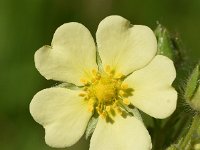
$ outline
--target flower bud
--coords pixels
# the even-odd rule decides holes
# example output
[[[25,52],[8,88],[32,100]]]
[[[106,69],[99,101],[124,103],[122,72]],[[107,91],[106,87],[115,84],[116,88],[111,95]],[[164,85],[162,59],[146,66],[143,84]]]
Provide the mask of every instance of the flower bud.
[[[165,27],[160,24],[158,24],[157,29],[156,27],[155,33],[158,43],[158,49],[157,54],[163,55],[166,56],[175,62],[175,64],[179,63],[184,58],[183,53],[185,52],[181,52],[184,50],[181,47],[181,45],[179,39],[176,37],[172,37],[171,35]]]

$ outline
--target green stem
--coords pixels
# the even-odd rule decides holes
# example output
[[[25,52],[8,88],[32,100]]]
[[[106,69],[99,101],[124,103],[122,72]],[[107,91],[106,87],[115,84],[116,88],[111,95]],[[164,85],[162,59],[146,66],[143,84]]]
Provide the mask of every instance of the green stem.
[[[200,114],[196,114],[193,119],[191,126],[185,137],[182,139],[184,140],[180,140],[182,141],[178,144],[180,149],[184,149],[188,147],[191,141],[191,139],[193,135],[200,125]]]

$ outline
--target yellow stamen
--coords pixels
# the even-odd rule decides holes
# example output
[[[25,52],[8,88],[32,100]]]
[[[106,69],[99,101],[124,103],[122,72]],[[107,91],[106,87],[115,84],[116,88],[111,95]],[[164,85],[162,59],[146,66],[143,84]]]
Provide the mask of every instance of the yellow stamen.
[[[124,83],[123,82],[122,77],[124,77],[125,76],[121,73],[116,73],[114,69],[110,67],[112,66],[107,65],[104,69],[104,72],[100,72],[96,69],[91,70],[91,74],[92,74],[91,78],[83,78],[80,80],[84,85],[83,89],[82,87],[82,92],[79,93],[79,96],[83,97],[88,106],[88,111],[92,113],[95,111],[102,118],[107,120],[110,116],[110,115],[114,117],[116,113],[117,114],[121,115],[123,114],[125,110],[123,108],[124,105],[129,105],[130,103],[128,96],[129,96],[127,92],[128,87],[128,84]]]
[[[114,109],[117,107],[118,100],[117,99],[113,105],[112,105]]]
[[[118,107],[114,110],[118,113],[116,114],[122,115],[122,110]]]
[[[92,73],[95,77],[97,74],[97,69],[92,69]]]
[[[88,107],[88,111],[91,112],[93,112],[94,108],[92,105],[89,105]]]
[[[96,80],[99,80],[101,77],[101,75],[97,73],[95,77]]]
[[[127,105],[130,105],[130,100],[128,98],[124,98],[126,99],[123,99],[123,103]]]
[[[88,82],[87,79],[83,78],[79,81],[85,85],[89,83]]]
[[[128,89],[128,84],[124,83],[121,84],[121,89],[125,90]]]
[[[86,93],[79,93],[79,96],[83,97],[86,96]]]
[[[92,83],[96,82],[96,80],[97,79],[93,78],[91,80]]]
[[[104,112],[99,115],[103,118],[101,119],[105,119],[107,116],[108,115]]]
[[[88,104],[90,105],[94,105],[95,103],[95,99],[91,98],[91,100],[90,98]]]
[[[111,106],[106,106],[106,110],[108,113],[111,109]]]
[[[126,93],[122,90],[120,90],[119,93],[120,96],[122,96]]]
[[[109,73],[111,72],[111,67],[108,65],[106,65],[105,70],[108,74]]]
[[[121,73],[116,73],[114,77],[114,78],[119,79],[123,77],[124,75]]]
[[[89,89],[86,87],[84,87],[83,90],[86,91]]]

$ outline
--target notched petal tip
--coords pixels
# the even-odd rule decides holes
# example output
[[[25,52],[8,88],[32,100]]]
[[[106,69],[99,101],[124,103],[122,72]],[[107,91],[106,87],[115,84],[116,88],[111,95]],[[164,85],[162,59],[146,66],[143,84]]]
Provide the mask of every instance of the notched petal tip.
[[[50,79],[58,81],[72,83],[78,86],[81,86],[80,78],[85,77],[83,76],[88,76],[89,72],[92,68],[97,68],[96,59],[96,48],[95,43],[88,29],[84,25],[74,22],[64,24],[57,29],[54,34],[52,42],[52,46],[44,46],[38,50],[35,54],[34,61],[35,59],[35,65],[38,70],[46,79]]]
[[[141,69],[136,71],[132,74],[126,79],[125,78],[125,82],[128,82],[131,87],[134,88],[134,93],[132,97],[130,99],[133,105],[135,106],[147,114],[155,118],[163,119],[169,116],[175,111],[177,103],[177,93],[175,89],[171,86],[176,76],[176,71],[172,60],[171,60],[165,56],[159,55],[157,55],[148,65]]]
[[[97,45],[101,59],[104,67],[108,64],[112,67],[126,75],[131,73],[134,71],[143,67],[149,63],[155,55],[157,51],[157,41],[153,31],[148,27],[147,26],[139,25],[133,25],[126,19],[120,16],[109,16],[102,20],[99,25],[96,33]]]
[[[68,22],[70,23],[65,23],[57,28],[53,36],[52,42],[51,45],[54,46],[54,45],[57,46],[64,46],[66,44],[72,44],[76,45],[76,43],[68,43],[67,39],[67,37],[68,39],[71,34],[70,40],[73,40],[70,42],[74,42],[73,41],[75,42],[77,39],[79,40],[81,38],[85,38],[88,40],[91,40],[88,42],[94,42],[94,41],[91,34],[90,35],[90,31],[82,24],[77,22]],[[80,38],[76,38],[78,37],[75,35],[79,35],[80,37]],[[93,49],[94,48],[93,45],[91,45]],[[80,44],[79,42],[78,44]]]

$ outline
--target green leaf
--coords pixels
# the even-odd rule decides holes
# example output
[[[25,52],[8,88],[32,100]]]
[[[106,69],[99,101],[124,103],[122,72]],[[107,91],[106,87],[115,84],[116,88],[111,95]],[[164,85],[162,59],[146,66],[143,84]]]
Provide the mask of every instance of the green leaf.
[[[93,116],[93,118],[92,116],[88,124],[86,129],[85,136],[86,140],[89,138],[94,131],[96,127],[98,121],[98,117],[97,116]]]

